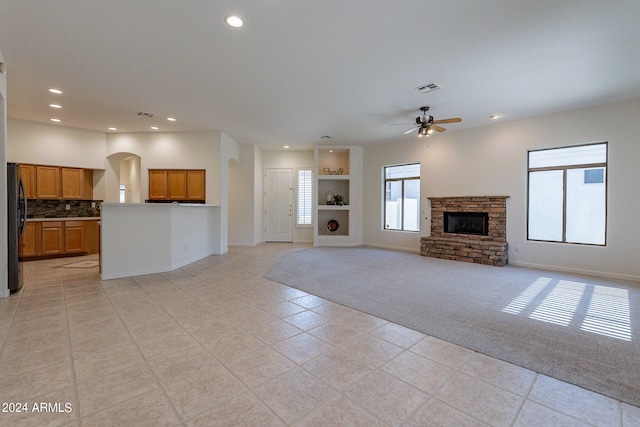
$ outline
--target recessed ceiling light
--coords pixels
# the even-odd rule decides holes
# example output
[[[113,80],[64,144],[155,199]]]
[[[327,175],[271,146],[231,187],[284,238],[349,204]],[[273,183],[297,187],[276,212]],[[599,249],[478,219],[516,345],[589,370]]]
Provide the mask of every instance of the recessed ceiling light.
[[[225,22],[230,26],[236,28],[242,27],[243,26],[243,22],[241,18],[235,15],[230,15],[225,17]]]
[[[60,105],[56,104],[51,104],[49,105],[51,108],[55,108],[58,109],[63,108]]]
[[[108,130],[113,131],[117,131],[117,128],[113,127],[109,127]]]
[[[152,126],[151,129],[154,130],[159,130],[159,128],[155,126]]]
[[[56,94],[62,94],[62,91],[58,89],[52,88],[51,89],[50,87],[49,92]]]
[[[286,149],[290,148],[290,146],[289,145],[285,145],[285,146],[282,147]]]
[[[56,118],[52,118],[50,120],[53,122],[57,122],[55,123],[61,122],[61,120]]]
[[[492,115],[488,117],[493,120],[494,120],[498,119],[502,117],[502,115]]]
[[[169,121],[174,122],[177,120],[175,118],[171,117],[170,117],[166,119]]]

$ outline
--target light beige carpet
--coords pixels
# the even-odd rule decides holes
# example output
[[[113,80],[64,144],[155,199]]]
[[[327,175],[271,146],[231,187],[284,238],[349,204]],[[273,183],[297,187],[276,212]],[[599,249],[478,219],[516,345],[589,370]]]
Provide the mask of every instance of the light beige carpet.
[[[361,247],[357,248],[312,248],[293,251],[284,255],[265,276],[269,279],[377,316],[439,338],[635,405],[640,405],[640,283],[619,281],[509,266],[496,267],[430,258],[403,252]]]

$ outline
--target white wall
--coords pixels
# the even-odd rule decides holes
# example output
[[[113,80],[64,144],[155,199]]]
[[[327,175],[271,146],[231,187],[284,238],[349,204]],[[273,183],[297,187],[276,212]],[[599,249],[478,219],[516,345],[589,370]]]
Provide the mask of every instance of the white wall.
[[[256,198],[254,189],[255,179],[255,164],[256,158],[255,153],[260,150],[255,145],[240,144],[240,163],[231,162],[229,166],[229,245],[234,246],[254,246],[261,241],[255,241],[256,232],[254,219]]]
[[[220,190],[221,184],[220,166],[221,162],[221,132],[199,132],[161,133],[137,133],[107,134],[106,139],[106,152],[103,158],[121,153],[127,153],[134,154],[140,157],[140,192],[142,201],[148,199],[148,169],[206,169],[206,203],[220,203],[221,194]],[[119,168],[121,159],[115,156],[114,161],[106,163],[105,192],[105,201],[118,203],[118,196],[120,175]]]
[[[376,246],[391,247],[414,251],[419,250],[419,237],[429,235],[430,221],[423,218],[431,216],[427,198],[439,196],[507,195],[507,237],[510,247],[510,264],[541,267],[639,280],[640,276],[640,264],[636,261],[640,250],[640,228],[630,228],[637,220],[640,204],[638,189],[640,173],[637,163],[640,158],[640,145],[637,140],[640,133],[640,98],[632,101],[499,124],[466,131],[450,132],[424,139],[415,138],[404,142],[365,148],[364,189],[365,212],[364,227],[365,243]],[[526,205],[527,149],[551,147],[591,142],[609,141],[607,247],[526,241]],[[425,213],[421,219],[421,233],[383,231],[381,225],[382,197],[381,170],[384,165],[412,162],[421,161],[421,203]],[[519,246],[519,254],[513,250]]]
[[[7,127],[6,86],[6,74],[0,70],[0,247],[4,248],[8,247],[7,201],[7,170],[6,165],[8,160],[7,155]],[[7,256],[1,256],[0,261],[0,299],[9,296],[8,283],[8,260]],[[0,50],[0,66],[4,67],[4,59]]]
[[[17,119],[9,119],[7,126],[7,154],[9,162],[75,167],[91,169],[105,169],[105,145],[106,137],[105,133],[61,126],[45,124]]]
[[[269,150],[262,151],[262,163],[263,169],[260,174],[262,183],[264,180],[264,170],[271,168],[287,168],[292,169],[293,183],[294,189],[297,184],[297,179],[296,168],[308,168],[313,169],[314,163],[314,151],[308,151],[286,150],[281,151]],[[295,221],[295,197],[294,200],[293,242],[297,243],[313,243],[313,227],[305,226],[307,227],[296,226]],[[264,209],[261,208],[260,215],[263,216]],[[264,240],[264,233],[262,233],[262,240]],[[260,228],[263,232],[264,227]],[[261,196],[263,205],[263,198]]]

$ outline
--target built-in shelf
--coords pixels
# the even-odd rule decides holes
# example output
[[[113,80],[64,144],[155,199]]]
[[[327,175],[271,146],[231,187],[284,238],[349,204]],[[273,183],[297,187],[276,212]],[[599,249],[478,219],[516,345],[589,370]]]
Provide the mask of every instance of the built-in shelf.
[[[362,147],[316,147],[315,154],[315,183],[314,212],[315,216],[314,239],[314,246],[356,246],[362,244]],[[342,196],[342,205],[334,204],[336,195]]]

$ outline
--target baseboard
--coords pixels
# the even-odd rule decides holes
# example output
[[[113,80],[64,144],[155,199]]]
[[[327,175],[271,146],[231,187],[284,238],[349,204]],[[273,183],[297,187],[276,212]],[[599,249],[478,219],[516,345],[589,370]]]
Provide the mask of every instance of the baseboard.
[[[376,248],[392,250],[405,252],[419,254],[421,249],[417,248],[417,249],[412,248],[400,247],[388,245],[383,245],[367,243],[363,243],[363,245],[361,246]]]
[[[636,276],[630,275],[605,272],[590,270],[562,267],[531,263],[509,261],[509,265],[521,267],[546,270],[591,276],[593,276],[614,279],[637,282],[640,281],[640,276]]]

